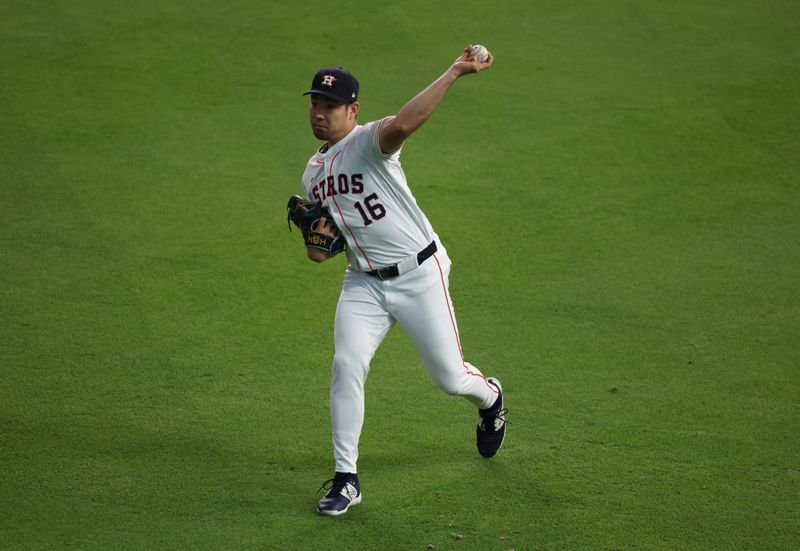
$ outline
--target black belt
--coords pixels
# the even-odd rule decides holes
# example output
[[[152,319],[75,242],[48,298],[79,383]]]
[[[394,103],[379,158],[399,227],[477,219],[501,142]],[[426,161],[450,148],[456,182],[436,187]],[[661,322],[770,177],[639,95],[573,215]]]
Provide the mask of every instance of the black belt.
[[[381,280],[396,278],[399,274],[398,264],[381,269],[370,271],[365,273]],[[432,241],[426,248],[419,252],[416,256],[418,266],[433,255],[437,250],[437,246],[435,241]]]

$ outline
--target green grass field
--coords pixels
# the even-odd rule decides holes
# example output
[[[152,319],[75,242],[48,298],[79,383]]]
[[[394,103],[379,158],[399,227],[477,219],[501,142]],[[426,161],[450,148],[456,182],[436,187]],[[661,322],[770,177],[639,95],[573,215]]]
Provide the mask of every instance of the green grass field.
[[[490,6],[457,2],[232,2],[2,1],[0,13],[0,549],[261,549],[268,550],[798,549],[800,533],[800,8],[796,1],[509,1]],[[284,208],[316,143],[308,128],[305,91],[316,68],[338,63],[360,77],[363,122],[390,114],[430,81],[471,41],[486,44],[497,57],[493,69],[457,83],[434,118],[407,143],[403,156],[409,183],[455,260],[451,285],[467,360],[503,380],[510,412],[507,444],[494,460],[481,460],[474,448],[474,411],[465,401],[445,396],[429,380],[406,334],[392,331],[371,366],[360,465],[364,502],[340,519],[315,515],[316,489],[333,471],[327,404],[334,313],[345,258],[318,265],[307,261],[297,232],[288,234]]]

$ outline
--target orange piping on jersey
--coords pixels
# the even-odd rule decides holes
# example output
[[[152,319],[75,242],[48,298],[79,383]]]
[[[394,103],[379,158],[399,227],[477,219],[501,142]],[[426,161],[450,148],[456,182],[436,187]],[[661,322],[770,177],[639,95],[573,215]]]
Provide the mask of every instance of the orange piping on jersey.
[[[470,371],[469,367],[464,360],[463,351],[461,346],[460,339],[456,326],[447,290],[441,265],[436,254],[432,255],[436,261],[440,276],[442,287],[451,321],[451,324],[456,338],[463,367],[468,375],[482,378],[489,388],[496,394],[498,393],[497,389],[492,385],[488,383],[483,375]]]
[[[335,192],[331,197],[339,214],[341,222],[351,236],[357,247],[366,260],[371,271],[373,267],[369,259],[357,240],[354,234],[345,221],[342,211],[337,202]],[[329,177],[333,177],[333,167],[336,160],[343,150],[341,150],[331,159]]]

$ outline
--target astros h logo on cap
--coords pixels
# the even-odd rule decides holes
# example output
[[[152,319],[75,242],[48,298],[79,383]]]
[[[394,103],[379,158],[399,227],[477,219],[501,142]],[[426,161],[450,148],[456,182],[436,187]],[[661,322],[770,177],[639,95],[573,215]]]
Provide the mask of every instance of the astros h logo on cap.
[[[319,94],[327,97],[342,103],[352,103],[357,101],[359,88],[359,84],[356,78],[344,69],[340,67],[328,67],[319,70],[315,75],[312,81],[311,89],[303,94]]]

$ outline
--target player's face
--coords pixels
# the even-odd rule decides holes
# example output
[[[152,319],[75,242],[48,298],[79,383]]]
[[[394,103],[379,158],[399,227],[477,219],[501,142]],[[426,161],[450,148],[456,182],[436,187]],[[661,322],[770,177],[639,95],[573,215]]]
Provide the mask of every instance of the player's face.
[[[312,94],[309,114],[311,129],[316,138],[327,141],[331,145],[342,139],[352,128],[355,124],[355,115],[357,111],[357,104],[344,104],[320,95]]]

